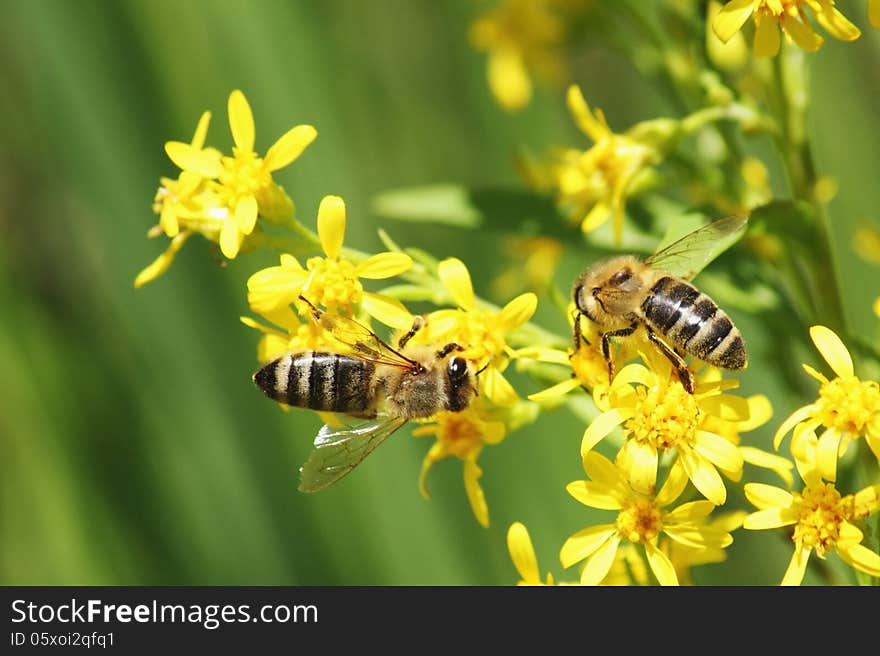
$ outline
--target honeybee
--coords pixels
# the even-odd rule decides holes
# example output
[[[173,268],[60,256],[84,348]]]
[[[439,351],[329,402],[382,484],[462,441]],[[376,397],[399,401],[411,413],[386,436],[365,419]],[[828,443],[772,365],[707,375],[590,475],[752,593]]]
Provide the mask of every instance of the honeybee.
[[[324,424],[314,441],[314,450],[300,470],[300,492],[314,492],[324,489],[349,473],[383,442],[409,420],[429,417],[441,411],[459,412],[465,409],[477,393],[476,377],[467,360],[457,354],[464,349],[455,343],[449,343],[438,349],[427,346],[406,346],[423,324],[423,319],[417,317],[411,330],[401,337],[396,350],[363,325],[351,319],[326,314],[300,296],[310,307],[315,321],[352,349],[350,354],[309,351],[286,354],[265,365],[254,374],[253,381],[269,398],[291,406],[338,413],[369,420],[358,425],[336,428]]]
[[[740,370],[746,367],[747,355],[742,336],[728,316],[713,300],[686,281],[706,263],[719,241],[740,236],[747,222],[747,217],[730,216],[701,227],[642,261],[633,256],[620,256],[600,262],[588,268],[576,279],[572,291],[577,314],[574,325],[575,350],[581,343],[580,317],[584,316],[599,326],[602,352],[608,365],[609,381],[614,378],[614,366],[610,351],[610,338],[629,336],[643,325],[650,341],[672,362],[685,389],[693,395],[695,387],[694,375],[682,357],[685,353],[724,369]]]

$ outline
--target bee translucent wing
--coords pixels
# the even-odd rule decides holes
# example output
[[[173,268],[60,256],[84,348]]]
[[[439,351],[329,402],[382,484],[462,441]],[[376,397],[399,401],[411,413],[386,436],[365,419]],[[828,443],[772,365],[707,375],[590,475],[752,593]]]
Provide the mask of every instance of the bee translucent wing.
[[[714,221],[697,229],[662,249],[645,260],[645,265],[665,271],[672,275],[687,279],[694,276],[716,257],[738,240],[744,232],[748,217],[735,215]]]
[[[333,337],[352,348],[362,358],[378,364],[386,364],[408,369],[417,366],[415,362],[407,358],[386,343],[367,327],[353,319],[341,316],[335,316],[319,311],[320,315],[316,320],[321,327],[332,333]]]
[[[357,425],[340,428],[333,428],[328,425],[323,426],[314,440],[314,449],[305,463],[300,469],[300,484],[298,488],[300,492],[316,492],[328,487],[349,473],[391,435],[405,424],[407,419],[399,417],[384,417]]]

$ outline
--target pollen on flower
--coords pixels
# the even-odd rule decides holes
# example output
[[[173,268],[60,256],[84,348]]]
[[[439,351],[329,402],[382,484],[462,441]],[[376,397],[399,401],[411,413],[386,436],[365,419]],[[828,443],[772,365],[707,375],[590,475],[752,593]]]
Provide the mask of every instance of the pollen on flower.
[[[360,304],[363,299],[363,285],[358,279],[354,264],[346,260],[325,258],[316,256],[309,259],[305,265],[308,272],[308,281],[301,290],[311,303],[324,305],[330,312],[340,307],[347,308]]]
[[[622,537],[632,542],[649,542],[658,536],[662,528],[662,512],[655,502],[649,499],[633,497],[619,513],[616,522],[616,527]]]
[[[230,206],[234,206],[237,199],[243,196],[256,193],[273,182],[271,173],[264,165],[263,159],[252,151],[246,151],[233,146],[233,157],[222,157],[223,170],[219,177],[221,185],[221,195],[225,195]]]
[[[637,441],[648,443],[658,449],[671,449],[682,443],[688,444],[693,441],[700,419],[700,411],[694,396],[689,394],[678,381],[648,389],[639,386],[636,390],[638,396],[635,415],[624,424]]]
[[[483,444],[481,427],[469,419],[464,413],[443,413],[437,419],[438,427],[436,433],[437,440],[444,444],[448,454],[463,458],[478,448]]]
[[[801,493],[793,493],[798,514],[798,519],[792,538],[796,543],[816,550],[820,557],[828,550],[834,547],[840,537],[841,527],[852,514],[853,502],[852,495],[842,496],[832,483],[827,483],[820,486],[806,489]]]
[[[600,383],[608,381],[608,371],[607,364],[601,352],[598,348],[588,347],[581,345],[569,358],[572,369],[579,382],[588,389],[593,389]]]
[[[875,381],[861,381],[855,376],[835,378],[821,386],[815,416],[825,426],[856,434],[862,433],[870,420],[880,412],[880,387]]]

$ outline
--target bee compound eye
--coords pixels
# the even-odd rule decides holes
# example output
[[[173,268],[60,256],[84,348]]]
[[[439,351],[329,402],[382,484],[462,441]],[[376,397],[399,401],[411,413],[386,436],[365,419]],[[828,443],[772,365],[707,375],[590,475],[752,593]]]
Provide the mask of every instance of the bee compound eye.
[[[455,357],[448,362],[448,372],[451,378],[458,379],[464,377],[467,371],[467,363],[465,359],[460,357]]]

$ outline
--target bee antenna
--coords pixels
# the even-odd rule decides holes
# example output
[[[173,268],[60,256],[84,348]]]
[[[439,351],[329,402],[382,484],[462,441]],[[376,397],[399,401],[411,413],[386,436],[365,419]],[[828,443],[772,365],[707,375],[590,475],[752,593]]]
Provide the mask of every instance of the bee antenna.
[[[485,365],[475,373],[475,376],[478,376],[487,369],[490,363],[488,361],[486,365]]]

